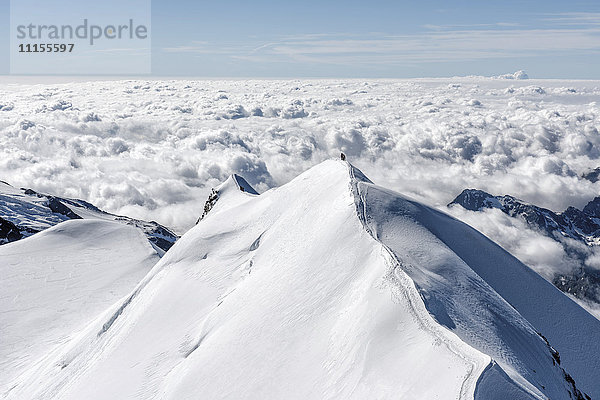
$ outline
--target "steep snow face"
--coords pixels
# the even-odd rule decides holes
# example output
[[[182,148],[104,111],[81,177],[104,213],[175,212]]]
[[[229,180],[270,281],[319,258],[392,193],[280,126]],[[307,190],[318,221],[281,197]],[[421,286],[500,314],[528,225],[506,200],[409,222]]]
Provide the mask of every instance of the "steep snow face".
[[[158,255],[140,231],[132,227],[113,222],[92,220],[77,220],[64,222],[29,238],[0,247],[0,376],[0,394],[10,389],[9,381],[30,368],[43,355],[58,345],[63,344],[75,333],[83,328],[108,307],[131,291],[135,286],[159,259]]]
[[[315,167],[285,185],[257,196],[240,191],[233,178],[217,189],[222,194],[202,221],[184,235],[133,291],[87,327],[79,336],[45,356],[36,367],[14,380],[8,398],[103,399],[107,398],[180,399],[196,398],[200,394],[206,398],[317,398],[438,398],[443,399],[498,398],[509,393],[515,398],[569,398],[569,386],[551,351],[535,329],[441,239],[430,225],[429,208],[415,204],[411,208],[405,199],[370,184],[365,176],[342,161],[328,161]],[[513,271],[530,270],[496,247],[473,230],[471,236],[455,238],[475,247],[483,243],[492,254],[489,269],[507,262],[520,265],[509,269],[516,279],[522,277]],[[444,215],[437,230],[462,233],[466,226]],[[542,280],[533,280],[531,290],[535,291]],[[596,346],[585,350],[599,355]],[[577,333],[569,339],[580,341]],[[564,296],[555,289],[554,297]]]
[[[513,381],[518,382],[521,388],[556,399],[568,380],[567,373],[574,375],[578,388],[595,397],[600,395],[597,373],[600,369],[598,336],[600,332],[600,322],[538,275],[475,230],[447,215],[367,182],[358,182],[356,186],[365,225],[396,257],[402,271],[414,281],[429,311],[439,323],[450,329],[467,343],[491,356]],[[560,365],[567,370],[566,374],[558,368],[548,368],[548,364],[558,367],[558,357],[545,341],[545,336],[560,355]],[[483,379],[486,386],[495,385]]]

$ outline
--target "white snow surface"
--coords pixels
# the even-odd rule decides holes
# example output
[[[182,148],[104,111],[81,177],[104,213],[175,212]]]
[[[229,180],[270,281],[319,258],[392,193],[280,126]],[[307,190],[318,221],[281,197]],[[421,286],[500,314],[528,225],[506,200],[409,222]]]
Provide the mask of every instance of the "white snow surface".
[[[96,220],[68,220],[26,239],[0,246],[0,356],[0,394],[9,392],[11,380],[31,368],[42,355],[63,344],[105,310],[132,290],[160,258],[146,238],[138,229],[115,222]]]
[[[235,178],[219,186],[219,199],[208,215],[177,242],[128,296],[113,305],[74,337],[49,353],[40,353],[40,362],[12,381],[8,399],[185,399],[198,398],[273,399],[384,398],[421,399],[570,398],[561,366],[555,365],[549,348],[536,331],[540,330],[560,352],[563,366],[575,379],[579,388],[594,397],[600,396],[598,380],[600,322],[487,238],[453,218],[373,184],[357,170],[343,161],[327,161],[305,172],[287,184],[257,196],[240,191]]]

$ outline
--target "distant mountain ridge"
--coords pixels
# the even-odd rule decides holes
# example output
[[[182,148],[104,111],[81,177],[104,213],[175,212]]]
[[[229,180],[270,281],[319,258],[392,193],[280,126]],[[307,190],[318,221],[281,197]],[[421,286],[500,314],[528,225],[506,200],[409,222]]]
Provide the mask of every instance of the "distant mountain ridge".
[[[448,205],[458,204],[469,210],[478,211],[487,208],[496,208],[513,217],[520,216],[529,224],[536,227],[551,237],[556,233],[589,244],[600,244],[600,196],[593,199],[581,210],[574,207],[569,207],[563,212],[557,213],[548,209],[529,204],[509,195],[495,196],[481,190],[473,189],[466,189]]]
[[[560,241],[560,237],[573,239],[588,246],[595,246],[600,245],[600,196],[593,199],[581,210],[574,207],[568,207],[565,211],[557,213],[548,209],[524,202],[510,195],[495,196],[484,191],[475,189],[464,189],[448,206],[456,204],[468,210],[477,211],[495,208],[512,217],[521,219],[534,229],[553,239]],[[600,303],[600,272],[592,268],[583,267],[572,275],[558,274],[553,280],[553,284],[561,290],[571,294],[578,298]],[[584,256],[579,249],[562,245],[568,253],[583,260]]]
[[[167,251],[179,237],[169,229],[153,221],[148,222],[124,216],[115,215],[102,210],[90,203],[83,200],[64,198],[37,192],[31,189],[22,188],[18,189],[0,180],[0,245],[19,240],[25,238],[42,231],[64,221],[78,219],[93,219],[112,220],[136,227],[142,231],[151,243],[163,253]]]

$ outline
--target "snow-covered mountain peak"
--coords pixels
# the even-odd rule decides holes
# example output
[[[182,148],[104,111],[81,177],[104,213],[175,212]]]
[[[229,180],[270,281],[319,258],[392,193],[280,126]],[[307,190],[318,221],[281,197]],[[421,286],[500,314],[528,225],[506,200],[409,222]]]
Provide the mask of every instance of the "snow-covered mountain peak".
[[[237,184],[238,188],[242,191],[251,194],[258,195],[259,193],[242,177],[234,173],[231,177],[234,179]]]
[[[213,189],[224,195],[223,194],[231,190],[243,192],[249,194],[256,195],[260,194],[241,176],[236,174],[232,174],[222,183]]]
[[[180,239],[131,293],[92,322],[79,336],[44,357],[16,381],[7,398],[188,398],[286,398],[311,399],[356,398],[530,399],[584,397],[578,389],[600,396],[596,378],[600,322],[484,236],[457,220],[370,182],[362,172],[342,160],[329,160],[314,167],[279,188],[254,196],[237,190],[225,208],[218,200],[213,211]]]
[[[219,206],[217,208],[222,209],[238,203],[238,202],[248,200],[248,196],[255,196],[259,194],[244,178],[236,174],[231,174],[224,182],[212,189],[205,203],[203,213],[200,217],[197,222],[198,223],[202,220],[214,209],[218,202]]]

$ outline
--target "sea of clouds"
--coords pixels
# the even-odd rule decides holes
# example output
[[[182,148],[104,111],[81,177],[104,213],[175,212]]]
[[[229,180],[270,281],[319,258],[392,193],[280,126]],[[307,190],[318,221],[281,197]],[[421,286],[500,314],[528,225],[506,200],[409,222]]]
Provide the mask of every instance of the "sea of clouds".
[[[212,81],[198,80],[98,81],[61,84],[0,84],[0,179],[15,186],[89,201],[107,211],[159,222],[182,234],[196,222],[210,189],[235,172],[243,176],[260,192],[285,183],[310,167],[343,152],[375,182],[441,209],[465,188],[482,189],[493,194],[509,194],[558,212],[570,205],[581,207],[600,193],[600,184],[581,179],[581,174],[600,165],[600,81],[507,80],[471,77],[467,78],[400,80],[356,80]],[[487,213],[484,219],[454,208],[448,211],[474,225],[519,257],[541,270],[564,267],[562,248],[535,235],[513,220]]]

